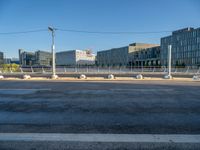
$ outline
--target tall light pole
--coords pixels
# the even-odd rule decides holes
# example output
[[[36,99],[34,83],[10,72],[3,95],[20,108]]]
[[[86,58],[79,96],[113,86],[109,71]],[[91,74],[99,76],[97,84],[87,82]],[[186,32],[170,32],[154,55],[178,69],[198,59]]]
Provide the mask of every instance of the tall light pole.
[[[52,27],[48,27],[48,30],[52,32],[52,78],[55,79],[59,77],[56,75],[56,71],[55,56],[55,31],[56,29]]]
[[[171,55],[172,45],[168,45],[168,74],[164,76],[166,77],[163,78],[168,79],[172,79],[171,70]]]
[[[171,53],[172,45],[169,45],[168,48],[168,76],[171,77]]]

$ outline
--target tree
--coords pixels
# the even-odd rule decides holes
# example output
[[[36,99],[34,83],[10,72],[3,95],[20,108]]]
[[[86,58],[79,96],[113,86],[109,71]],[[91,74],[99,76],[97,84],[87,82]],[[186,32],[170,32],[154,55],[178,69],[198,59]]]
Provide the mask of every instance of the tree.
[[[2,71],[6,72],[10,72],[12,70],[14,72],[15,72],[19,71],[19,65],[17,64],[3,64],[2,67]]]

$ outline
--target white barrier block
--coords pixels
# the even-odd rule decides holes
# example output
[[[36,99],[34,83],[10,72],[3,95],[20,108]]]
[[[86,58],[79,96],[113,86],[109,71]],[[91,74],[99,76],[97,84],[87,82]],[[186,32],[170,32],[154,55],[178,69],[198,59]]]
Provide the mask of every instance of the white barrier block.
[[[193,78],[193,80],[200,80],[200,76],[196,75],[194,75]]]
[[[4,79],[4,76],[2,75],[0,75],[0,79]]]
[[[144,79],[144,78],[142,74],[140,74],[136,76],[136,79]]]
[[[113,74],[109,74],[108,77],[108,79],[115,79],[114,75]]]
[[[29,75],[25,75],[24,74],[23,79],[31,79],[31,76]]]
[[[58,79],[58,75],[53,75],[52,74],[51,79]]]
[[[87,78],[86,75],[82,74],[78,77],[81,79],[86,79]]]
[[[166,75],[165,74],[164,79],[172,79],[174,78],[170,75]]]

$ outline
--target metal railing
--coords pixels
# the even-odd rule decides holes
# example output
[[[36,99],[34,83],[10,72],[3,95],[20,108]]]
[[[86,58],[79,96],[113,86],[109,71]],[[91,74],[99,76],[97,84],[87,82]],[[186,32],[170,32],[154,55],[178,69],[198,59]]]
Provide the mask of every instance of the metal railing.
[[[165,66],[158,67],[158,66],[139,67],[107,67],[89,66],[80,66],[78,67],[56,67],[56,70],[57,74],[74,73],[96,73],[94,74],[103,73],[166,73],[168,72],[168,68]],[[19,73],[23,74],[26,73],[33,73],[38,74],[36,73],[45,74],[49,74],[52,72],[52,68],[50,67],[20,67],[20,68],[14,71],[13,71],[11,67],[9,70],[4,71],[3,68],[0,68],[0,72],[1,74],[8,73],[6,74]],[[172,67],[172,71],[171,69],[172,74],[200,74],[200,67],[193,66],[190,66],[186,67]]]

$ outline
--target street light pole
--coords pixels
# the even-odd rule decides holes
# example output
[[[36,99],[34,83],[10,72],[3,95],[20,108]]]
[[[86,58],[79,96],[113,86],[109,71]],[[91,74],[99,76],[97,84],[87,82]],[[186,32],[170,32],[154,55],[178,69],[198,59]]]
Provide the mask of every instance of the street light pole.
[[[171,70],[171,55],[172,45],[168,45],[168,74],[163,77],[166,79],[172,79]]]
[[[172,45],[169,45],[168,48],[168,76],[171,77],[171,53]]]
[[[52,27],[48,27],[49,31],[53,32],[52,33],[52,78],[55,79],[59,77],[56,75],[56,70],[55,55],[55,31],[56,29]]]

